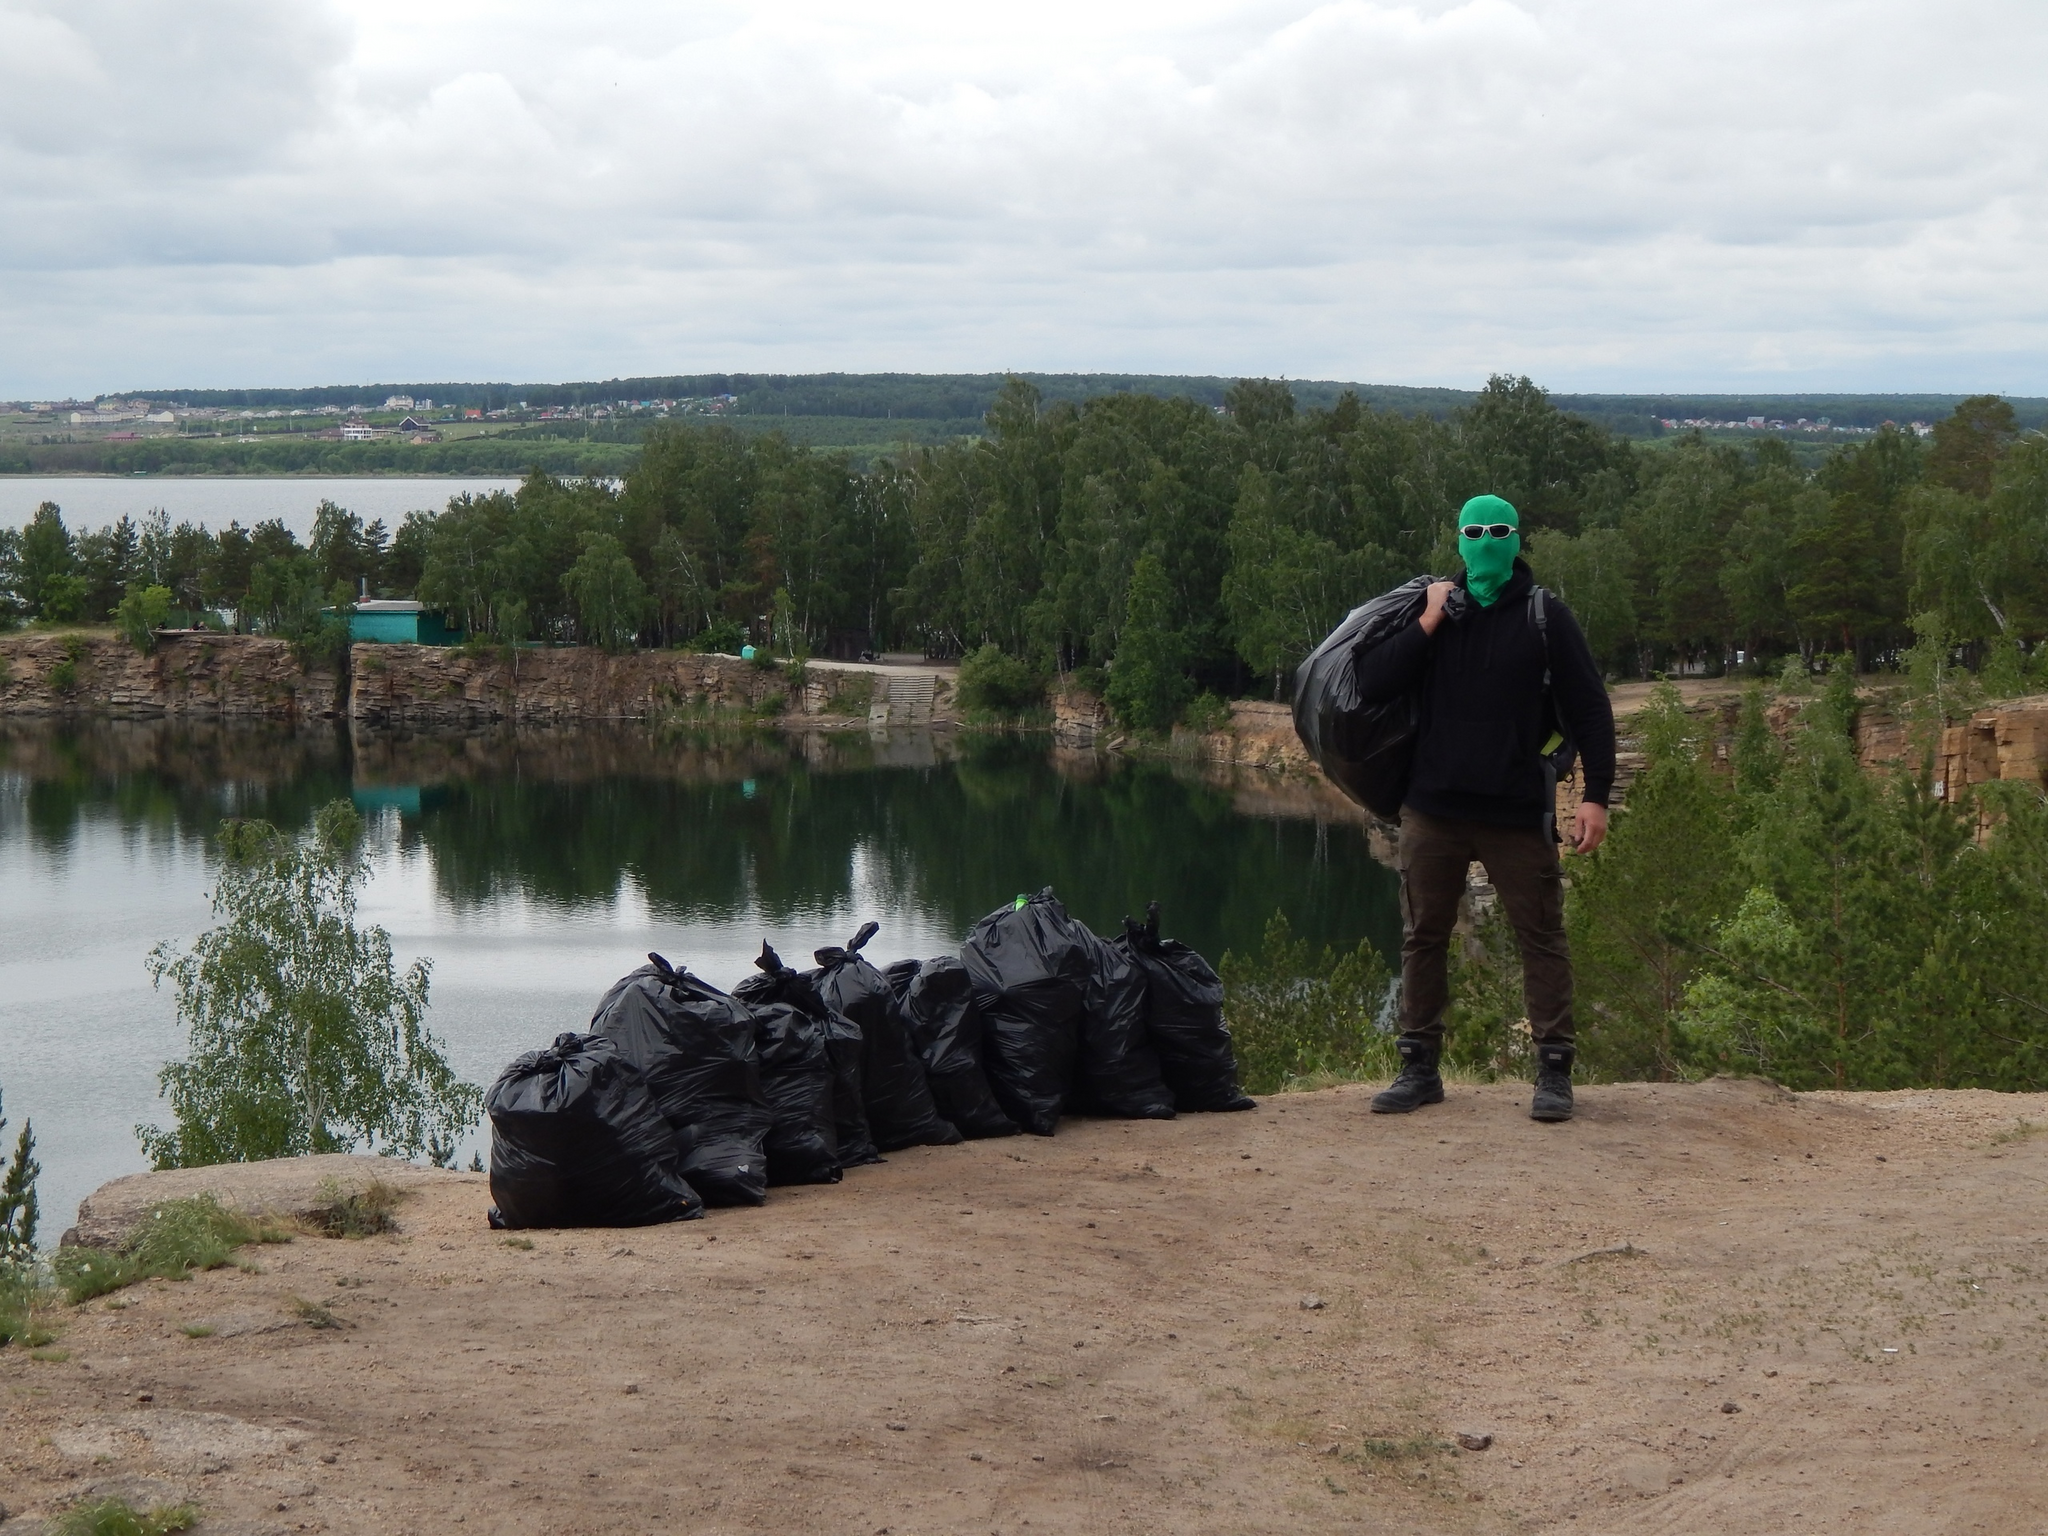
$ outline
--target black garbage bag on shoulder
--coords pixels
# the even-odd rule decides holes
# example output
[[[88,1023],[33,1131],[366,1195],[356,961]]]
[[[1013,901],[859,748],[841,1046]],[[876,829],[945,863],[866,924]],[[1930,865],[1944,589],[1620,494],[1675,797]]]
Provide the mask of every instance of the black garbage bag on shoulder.
[[[703,1203],[681,1172],[677,1142],[640,1073],[610,1039],[567,1032],[546,1049],[523,1054],[506,1067],[485,1095],[485,1105],[492,1129],[490,1225],[500,1229],[646,1225],[702,1216]]]
[[[787,966],[773,949],[764,943],[762,956],[755,961],[759,972],[740,981],[734,995],[755,1008],[773,1002],[797,1009],[815,1024],[824,1042],[831,1076],[829,1098],[837,1163],[841,1169],[883,1162],[867,1121],[862,1084],[863,1033],[856,1024],[827,1004],[808,975]]]
[[[969,975],[974,1003],[984,1018],[985,1073],[999,1105],[1010,1119],[1031,1134],[1052,1136],[1072,1087],[1082,1013],[1092,968],[1091,934],[1073,920],[1048,886],[1034,897],[1022,897],[977,922],[961,949],[961,960]]]
[[[958,959],[947,955],[926,961],[907,960],[894,963],[884,971],[913,1044],[925,1066],[927,1079],[937,1111],[969,1140],[1018,1135],[1018,1126],[1005,1114],[992,1093],[983,1065],[984,1027],[967,971]]]
[[[1356,659],[1419,617],[1426,606],[1426,589],[1436,578],[1424,574],[1355,608],[1296,669],[1293,682],[1293,718],[1299,738],[1326,775],[1347,795],[1385,820],[1397,820],[1408,786],[1420,720],[1420,691],[1370,705],[1359,701]]]
[[[758,1205],[766,1198],[765,1139],[771,1116],[760,1086],[753,1019],[745,1006],[707,982],[651,953],[649,963],[616,982],[601,1002],[592,1020],[592,1032],[609,1037],[646,1078],[648,1090],[676,1133],[684,1173],[711,1206]]]
[[[847,945],[816,949],[817,968],[807,974],[829,1006],[858,1025],[864,1040],[861,1068],[861,1083],[868,1120],[876,1145],[884,1152],[915,1145],[954,1145],[963,1139],[959,1129],[941,1116],[928,1086],[924,1064],[912,1045],[886,976],[858,953],[879,929],[879,923],[864,923]]]
[[[1149,903],[1144,925],[1126,917],[1123,944],[1146,977],[1146,1026],[1165,1081],[1179,1111],[1230,1111],[1254,1109],[1257,1104],[1239,1088],[1231,1038],[1223,1017],[1223,983],[1204,958],[1181,942],[1160,939],[1160,904]]]
[[[1091,957],[1091,971],[1084,999],[1073,1103],[1080,1112],[1124,1118],[1173,1119],[1176,1103],[1162,1076],[1161,1062],[1150,1041],[1146,1017],[1148,984],[1146,972],[1137,964],[1126,943],[1106,941],[1084,928]]]
[[[822,1010],[802,1005],[816,1000],[790,994],[810,991],[803,977],[786,966],[766,942],[755,964],[761,974],[741,980],[733,995],[747,1006],[754,1018],[761,1085],[772,1116],[765,1143],[768,1184],[837,1183],[841,1178],[834,1104],[834,1074]]]

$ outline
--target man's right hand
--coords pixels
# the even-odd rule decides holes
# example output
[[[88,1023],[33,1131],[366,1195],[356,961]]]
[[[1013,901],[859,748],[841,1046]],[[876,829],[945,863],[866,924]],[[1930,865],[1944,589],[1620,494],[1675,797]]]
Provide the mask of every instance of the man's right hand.
[[[1433,635],[1443,618],[1448,595],[1454,589],[1455,583],[1451,581],[1440,581],[1430,585],[1426,590],[1426,608],[1418,620],[1425,634]]]

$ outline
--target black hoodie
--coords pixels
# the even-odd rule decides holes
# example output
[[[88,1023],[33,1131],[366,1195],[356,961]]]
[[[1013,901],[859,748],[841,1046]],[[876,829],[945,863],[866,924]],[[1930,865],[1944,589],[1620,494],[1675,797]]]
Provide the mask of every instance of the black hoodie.
[[[1560,725],[1578,748],[1584,775],[1584,799],[1605,806],[1612,790],[1616,735],[1607,692],[1580,628],[1566,604],[1546,592],[1546,623],[1554,723],[1544,700],[1545,645],[1531,615],[1532,572],[1520,558],[1495,603],[1483,608],[1465,592],[1461,576],[1434,636],[1413,622],[1358,659],[1361,703],[1382,702],[1420,685],[1422,700],[1421,726],[1405,803],[1427,815],[1540,828],[1548,812],[1541,750],[1552,724]]]

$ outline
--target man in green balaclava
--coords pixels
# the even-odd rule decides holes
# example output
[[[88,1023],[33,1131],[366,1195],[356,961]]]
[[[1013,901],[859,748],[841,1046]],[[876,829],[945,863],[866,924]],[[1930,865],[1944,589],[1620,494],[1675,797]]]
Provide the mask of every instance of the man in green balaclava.
[[[1536,1120],[1567,1120],[1572,1114],[1571,1070],[1575,1056],[1570,956],[1563,925],[1562,884],[1555,831],[1555,781],[1575,749],[1584,777],[1570,842],[1575,852],[1590,853],[1605,837],[1615,751],[1614,724],[1605,686],[1576,620],[1564,603],[1537,586],[1522,558],[1518,510],[1490,493],[1466,501],[1456,523],[1463,578],[1432,583],[1416,620],[1357,657],[1360,702],[1378,704],[1411,693],[1419,702],[1419,726],[1398,841],[1404,918],[1399,1076],[1371,1105],[1376,1113],[1406,1113],[1445,1097],[1439,1068],[1447,993],[1447,952],[1472,862],[1482,864],[1517,935],[1537,1070],[1531,1113]]]
[[[1483,607],[1492,607],[1512,575],[1520,551],[1519,516],[1515,508],[1502,498],[1489,494],[1471,498],[1461,510],[1458,549],[1467,571],[1466,591]]]

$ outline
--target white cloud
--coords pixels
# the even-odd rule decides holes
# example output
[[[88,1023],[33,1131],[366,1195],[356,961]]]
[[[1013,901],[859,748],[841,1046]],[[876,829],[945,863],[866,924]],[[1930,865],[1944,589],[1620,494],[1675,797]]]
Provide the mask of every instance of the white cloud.
[[[164,384],[468,377],[546,378],[722,368],[1122,368],[1467,383],[1506,367],[1563,387],[1995,388],[2048,393],[2048,306],[2035,270],[2048,226],[2048,125],[2031,100],[2048,67],[2048,14],[2028,0],[1647,6],[1627,0],[1191,3],[654,5],[200,3],[186,8],[0,1],[0,394]]]

